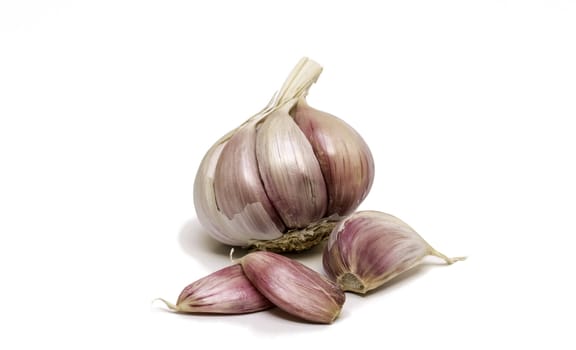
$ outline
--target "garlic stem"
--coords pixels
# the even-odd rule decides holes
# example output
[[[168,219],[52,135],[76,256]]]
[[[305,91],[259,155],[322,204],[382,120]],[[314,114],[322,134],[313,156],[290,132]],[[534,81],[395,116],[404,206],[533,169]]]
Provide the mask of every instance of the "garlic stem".
[[[293,69],[278,93],[274,104],[276,107],[280,107],[285,103],[295,98],[305,97],[311,85],[316,82],[322,71],[322,67],[314,61],[304,56]]]
[[[311,85],[317,81],[322,72],[323,68],[316,62],[304,56],[293,69],[284,82],[281,88],[272,98],[267,105],[259,112],[251,117],[238,127],[230,132],[220,139],[217,143],[221,143],[228,140],[233,135],[242,127],[251,122],[256,122],[270,114],[272,112],[279,109],[288,102],[306,96]]]

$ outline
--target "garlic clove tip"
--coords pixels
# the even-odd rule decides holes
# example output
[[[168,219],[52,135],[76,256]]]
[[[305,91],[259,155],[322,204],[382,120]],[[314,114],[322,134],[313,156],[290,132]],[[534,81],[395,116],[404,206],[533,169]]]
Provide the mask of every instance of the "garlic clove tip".
[[[449,257],[442,253],[431,247],[430,246],[428,253],[428,255],[437,257],[445,261],[447,265],[450,265],[455,263],[459,261],[463,261],[467,259],[467,256],[453,257]]]
[[[165,304],[166,308],[167,306],[169,310],[177,312],[178,310],[179,312],[179,307],[176,305],[162,298],[157,298],[152,301],[152,303],[159,301]]]

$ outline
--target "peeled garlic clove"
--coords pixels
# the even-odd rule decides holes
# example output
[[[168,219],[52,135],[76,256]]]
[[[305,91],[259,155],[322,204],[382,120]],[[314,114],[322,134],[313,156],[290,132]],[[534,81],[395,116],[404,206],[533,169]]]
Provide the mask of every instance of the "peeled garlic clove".
[[[263,310],[274,306],[261,293],[256,290],[244,274],[240,265],[231,265],[202,278],[185,287],[179,296],[175,305],[163,299],[158,299],[165,303],[171,310],[184,313],[212,313],[235,314],[249,313]]]
[[[199,221],[215,239],[229,245],[283,252],[309,249],[326,238],[340,218],[355,210],[370,190],[374,173],[373,159],[365,142],[349,125],[335,117],[311,108],[304,101],[311,85],[316,82],[323,68],[315,62],[304,57],[295,67],[279,91],[264,109],[218,141],[203,159],[196,176],[194,188],[194,202]]]
[[[338,316],[345,301],[345,295],[337,285],[317,272],[299,262],[275,253],[262,251],[256,251],[248,254],[240,259],[240,263],[245,274],[255,287],[270,301],[284,311],[308,321],[318,323],[332,323]]]
[[[374,163],[369,147],[357,132],[341,119],[329,114],[310,107],[302,97],[290,113],[309,141],[317,158],[325,179],[329,198],[327,212],[341,216],[346,216],[355,210],[365,198],[371,187],[374,176]]]
[[[323,267],[328,276],[333,280],[344,290],[363,294],[382,285],[396,276],[420,264],[425,256],[429,255],[439,257],[449,264],[465,259],[461,257],[449,258],[434,249],[414,230],[404,222],[390,214],[374,211],[360,211],[351,215],[336,226],[331,234],[323,253]]]

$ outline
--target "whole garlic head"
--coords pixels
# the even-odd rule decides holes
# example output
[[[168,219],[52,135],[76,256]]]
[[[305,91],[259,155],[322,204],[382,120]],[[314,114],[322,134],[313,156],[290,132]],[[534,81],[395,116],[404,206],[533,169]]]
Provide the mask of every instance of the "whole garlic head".
[[[304,57],[293,70],[280,90],[263,110],[215,143],[202,160],[194,183],[194,203],[199,221],[216,240],[229,245],[283,252],[304,250],[312,247],[329,235],[337,220],[353,212],[365,198],[371,187],[374,175],[374,165],[371,153],[363,138],[351,127],[341,119],[308,106],[305,99],[308,90],[320,75],[322,68],[314,61]]]

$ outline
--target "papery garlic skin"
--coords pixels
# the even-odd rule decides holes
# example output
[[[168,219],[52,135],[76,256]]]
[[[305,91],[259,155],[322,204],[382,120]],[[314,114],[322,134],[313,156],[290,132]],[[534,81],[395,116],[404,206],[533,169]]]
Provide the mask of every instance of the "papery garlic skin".
[[[364,199],[371,188],[374,175],[374,162],[368,146],[356,131],[343,121],[331,115],[309,107],[305,100],[308,89],[316,80],[323,69],[315,62],[304,57],[296,66],[282,87],[267,107],[221,139],[208,151],[199,168],[194,185],[194,203],[199,221],[215,239],[229,245],[283,252],[305,250],[322,241],[332,230],[337,220],[354,211]]]
[[[163,299],[158,299],[165,303],[171,310],[184,313],[204,313],[237,314],[250,313],[268,309],[274,305],[254,288],[250,281],[247,279],[239,265],[231,265],[204,277],[192,283],[183,289],[177,300],[175,305]]]
[[[273,113],[260,123],[256,140],[256,156],[261,179],[267,194],[286,226],[290,228],[302,228],[313,222],[320,220],[325,214],[328,201],[324,179],[320,166],[310,143],[289,113],[289,105]]]
[[[345,300],[345,296],[338,286],[322,275],[297,261],[276,253],[261,251],[257,251],[248,254],[240,259],[240,263],[245,274],[255,287],[269,300],[281,309],[295,316],[311,322],[328,324],[333,322],[339,315]]]
[[[372,185],[374,174],[374,162],[369,147],[358,133],[341,119],[329,114],[310,107],[304,99],[300,99],[292,111],[293,118],[310,142],[317,158],[326,183],[328,199],[327,212],[343,217],[354,211],[366,197]]]
[[[194,205],[199,221],[212,237],[221,242],[235,246],[243,246],[254,240],[271,240],[281,238],[283,231],[279,229],[276,222],[271,218],[264,205],[260,202],[247,203],[241,211],[228,217],[221,211],[216,201],[214,182],[216,169],[221,153],[232,133],[230,133],[212,147],[203,158],[194,183]]]
[[[374,211],[360,211],[351,215],[337,225],[328,240],[323,253],[323,266],[326,274],[344,290],[363,294],[384,284],[398,275],[420,264],[427,255],[437,256],[450,264],[465,258],[449,258],[432,248],[417,232],[404,222],[396,217],[386,213]]]

